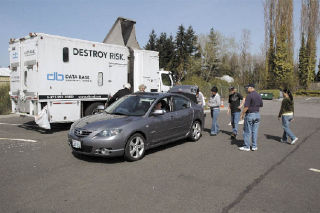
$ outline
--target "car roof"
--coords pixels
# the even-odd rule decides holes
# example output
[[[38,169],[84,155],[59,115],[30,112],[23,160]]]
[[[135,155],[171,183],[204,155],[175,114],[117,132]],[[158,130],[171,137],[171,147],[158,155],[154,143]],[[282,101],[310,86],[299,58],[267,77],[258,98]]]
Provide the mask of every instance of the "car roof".
[[[181,94],[175,93],[166,92],[168,93],[149,92],[137,92],[131,95],[136,95],[145,97],[156,98],[161,98],[174,95],[176,96],[185,97],[187,97]]]

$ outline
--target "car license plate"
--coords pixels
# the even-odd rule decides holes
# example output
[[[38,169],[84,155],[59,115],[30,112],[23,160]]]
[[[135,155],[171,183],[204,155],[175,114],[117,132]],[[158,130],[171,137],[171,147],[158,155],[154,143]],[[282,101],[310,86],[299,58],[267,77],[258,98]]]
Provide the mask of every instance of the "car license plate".
[[[72,145],[75,149],[76,148],[80,149],[81,147],[81,142],[77,140],[72,140]]]

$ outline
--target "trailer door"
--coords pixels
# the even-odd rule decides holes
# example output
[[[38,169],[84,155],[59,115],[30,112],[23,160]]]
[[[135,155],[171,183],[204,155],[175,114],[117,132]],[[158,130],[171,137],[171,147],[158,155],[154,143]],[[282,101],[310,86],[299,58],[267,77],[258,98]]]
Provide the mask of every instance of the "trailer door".
[[[123,85],[127,83],[127,64],[122,64],[110,63],[109,66],[109,68],[107,76],[107,85],[108,93],[112,95],[114,95],[118,90],[123,88]]]

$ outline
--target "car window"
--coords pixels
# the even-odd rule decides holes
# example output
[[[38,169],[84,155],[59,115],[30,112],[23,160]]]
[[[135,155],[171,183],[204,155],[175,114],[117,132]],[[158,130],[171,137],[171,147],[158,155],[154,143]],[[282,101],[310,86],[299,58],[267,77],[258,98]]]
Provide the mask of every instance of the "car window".
[[[190,107],[190,101],[185,98],[178,96],[173,96],[173,110],[176,111],[188,108]]]
[[[106,109],[106,112],[112,114],[126,115],[131,116],[141,116],[145,114],[155,100],[155,98],[137,96],[133,95],[129,95],[121,98],[111,105]]]
[[[157,102],[154,106],[153,110],[165,110],[163,111],[168,112],[172,111],[169,109],[171,108],[170,105],[170,98],[168,97],[164,98],[163,98],[158,101]]]

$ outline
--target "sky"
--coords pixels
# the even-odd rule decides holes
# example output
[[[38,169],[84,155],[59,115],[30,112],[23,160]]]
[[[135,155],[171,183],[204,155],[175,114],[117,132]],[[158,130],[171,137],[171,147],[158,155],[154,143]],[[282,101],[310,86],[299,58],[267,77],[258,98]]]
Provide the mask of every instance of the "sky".
[[[175,36],[179,25],[192,26],[197,35],[204,34],[208,34],[212,27],[227,37],[233,37],[240,42],[243,29],[249,30],[251,43],[250,50],[253,53],[260,53],[264,42],[264,19],[263,0],[0,0],[0,67],[6,67],[9,65],[8,42],[10,38],[18,38],[26,36],[31,32],[37,32],[74,38],[98,42],[102,42],[116,20],[119,16],[135,20],[136,22],[136,37],[141,47],[144,47],[148,41],[150,34],[153,28],[158,36],[162,32]],[[295,58],[297,58],[299,45],[299,25],[301,0],[294,0],[294,22],[296,46],[295,49]],[[316,46],[320,47],[319,40]],[[318,59],[320,54],[318,47]]]

